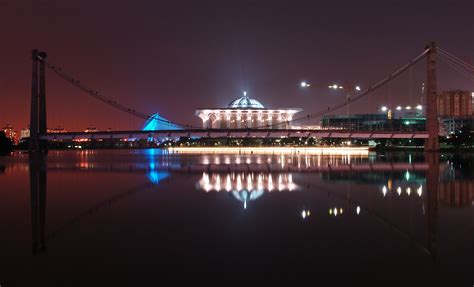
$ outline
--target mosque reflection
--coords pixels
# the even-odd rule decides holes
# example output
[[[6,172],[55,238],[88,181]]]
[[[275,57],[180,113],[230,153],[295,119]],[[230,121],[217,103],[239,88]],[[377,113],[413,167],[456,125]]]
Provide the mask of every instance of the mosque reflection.
[[[219,192],[229,192],[238,200],[242,202],[245,210],[247,207],[247,201],[252,201],[261,197],[265,192],[280,191],[292,191],[298,189],[298,185],[293,183],[293,178],[291,173],[280,173],[276,174],[260,172],[259,173],[251,172],[214,173],[210,174],[204,172],[197,185],[197,188],[206,192],[214,191]]]
[[[330,217],[336,219],[352,216],[368,215],[389,226],[430,256],[436,261],[437,249],[438,206],[451,208],[474,205],[474,179],[465,175],[467,171],[459,172],[459,162],[452,159],[440,158],[438,154],[400,158],[394,157],[381,159],[358,155],[325,156],[315,155],[214,155],[180,156],[167,154],[161,151],[148,151],[126,160],[95,161],[93,154],[81,155],[78,161],[55,161],[41,156],[29,158],[33,253],[46,251],[46,244],[66,228],[79,222],[83,217],[95,214],[103,207],[141,191],[158,186],[175,178],[190,178],[199,192],[228,194],[232,198],[237,200],[246,210],[253,201],[265,202],[266,194],[301,192],[324,192],[328,194],[327,204],[323,212]],[[107,173],[114,172],[136,173],[144,175],[145,184],[119,191],[110,198],[98,203],[49,232],[45,233],[46,215],[47,173],[58,171]],[[382,204],[378,204],[376,200],[392,201],[399,198],[411,201],[399,201],[399,209],[403,212],[415,201],[419,207],[415,216],[422,217],[427,230],[425,239],[416,238],[406,227],[400,227],[389,217],[385,216]],[[321,210],[311,209],[302,204],[295,212],[304,220],[320,217]],[[357,186],[371,191],[366,198],[357,197]],[[317,179],[311,184],[307,182]]]

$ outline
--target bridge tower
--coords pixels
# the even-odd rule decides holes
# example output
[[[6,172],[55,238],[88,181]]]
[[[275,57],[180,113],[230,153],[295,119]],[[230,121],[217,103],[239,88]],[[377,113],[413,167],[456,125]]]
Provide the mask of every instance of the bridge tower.
[[[47,152],[47,141],[40,140],[40,136],[47,133],[46,108],[46,97],[45,74],[45,63],[47,56],[47,54],[36,49],[32,50],[32,83],[31,98],[30,121],[30,133],[29,152]]]
[[[427,75],[426,98],[426,126],[428,133],[428,137],[425,141],[425,145],[424,147],[425,151],[430,152],[439,151],[439,140],[438,136],[439,128],[437,106],[437,91],[436,68],[436,58],[437,50],[435,42],[430,42],[426,48],[429,49],[427,56]]]

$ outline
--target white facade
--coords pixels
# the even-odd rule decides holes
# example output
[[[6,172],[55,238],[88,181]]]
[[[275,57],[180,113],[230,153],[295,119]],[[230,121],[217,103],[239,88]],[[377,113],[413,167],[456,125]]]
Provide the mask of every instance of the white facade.
[[[229,129],[252,128],[262,128],[285,129],[291,128],[291,122],[293,119],[294,115],[302,110],[297,108],[275,109],[266,109],[259,101],[247,97],[244,93],[244,96],[231,102],[226,108],[221,108],[197,109],[195,114],[201,118],[203,123],[203,128]]]

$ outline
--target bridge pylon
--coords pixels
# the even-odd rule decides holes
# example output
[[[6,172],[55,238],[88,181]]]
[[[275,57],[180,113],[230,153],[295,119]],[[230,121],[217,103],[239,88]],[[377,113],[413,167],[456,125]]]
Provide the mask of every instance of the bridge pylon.
[[[426,106],[426,128],[428,132],[428,137],[425,141],[424,150],[427,152],[434,152],[439,151],[439,140],[438,136],[439,128],[438,116],[437,107],[437,90],[436,67],[436,60],[437,48],[435,42],[430,42],[426,48],[429,49],[427,56],[427,71]]]
[[[47,141],[41,139],[41,135],[45,135],[47,133],[46,106],[46,97],[45,74],[45,62],[48,55],[44,52],[34,49],[32,52],[32,81],[31,98],[30,121],[30,131],[29,152],[47,152]]]

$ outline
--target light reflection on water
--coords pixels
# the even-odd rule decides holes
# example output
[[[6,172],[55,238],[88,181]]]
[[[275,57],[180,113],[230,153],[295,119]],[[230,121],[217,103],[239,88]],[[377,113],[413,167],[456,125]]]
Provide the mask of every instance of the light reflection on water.
[[[177,267],[207,251],[208,260],[199,264],[223,269],[248,262],[249,257],[255,266],[270,264],[294,264],[299,260],[322,268],[339,264],[335,258],[351,258],[355,260],[351,268],[373,268],[410,263],[424,270],[471,270],[469,241],[474,239],[472,225],[474,198],[474,178],[470,156],[457,157],[449,155],[427,157],[423,154],[337,155],[279,154],[275,155],[217,154],[185,155],[153,149],[122,151],[53,151],[45,158],[31,158],[20,156],[0,159],[0,183],[4,189],[0,194],[1,226],[20,226],[24,219],[21,214],[31,214],[31,235],[18,232],[9,233],[5,241],[14,249],[1,247],[0,251],[15,262],[5,270],[19,273],[20,262],[32,260],[22,250],[33,250],[33,254],[44,254],[43,264],[58,267],[52,258],[66,248],[73,254],[80,254],[106,247],[113,251],[122,248],[114,237],[118,232],[129,248],[138,252],[144,247],[161,264]],[[236,236],[246,238],[242,246],[235,245]],[[233,257],[235,261],[217,264],[226,258],[223,253]],[[100,252],[88,255],[107,261]],[[94,239],[81,246],[87,238],[93,234]],[[109,254],[113,260],[123,260]],[[275,254],[285,254],[276,259]],[[366,251],[362,257],[359,250]]]

